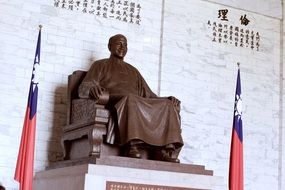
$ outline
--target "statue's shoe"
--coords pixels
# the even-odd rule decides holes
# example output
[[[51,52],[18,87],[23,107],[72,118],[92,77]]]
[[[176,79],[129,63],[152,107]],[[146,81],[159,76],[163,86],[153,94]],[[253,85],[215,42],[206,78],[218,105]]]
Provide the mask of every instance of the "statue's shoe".
[[[128,156],[134,158],[141,158],[141,154],[137,146],[133,145],[134,146],[131,146],[129,151]]]
[[[171,162],[176,163],[180,163],[180,160],[177,158],[173,158],[169,156],[165,155],[162,159],[162,161]]]

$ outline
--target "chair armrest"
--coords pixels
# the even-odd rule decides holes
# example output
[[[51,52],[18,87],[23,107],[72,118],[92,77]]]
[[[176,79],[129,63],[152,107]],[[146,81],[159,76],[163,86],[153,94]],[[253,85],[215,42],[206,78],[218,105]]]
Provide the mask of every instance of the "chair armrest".
[[[64,133],[67,132],[75,130],[81,128],[92,125],[96,124],[95,123],[95,121],[79,121],[81,122],[74,123],[63,127],[63,131]]]

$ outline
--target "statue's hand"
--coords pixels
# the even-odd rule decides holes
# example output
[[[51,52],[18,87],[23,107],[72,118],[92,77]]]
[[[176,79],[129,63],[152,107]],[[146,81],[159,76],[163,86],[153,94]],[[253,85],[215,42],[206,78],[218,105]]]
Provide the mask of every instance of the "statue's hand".
[[[105,89],[97,84],[94,83],[94,86],[90,88],[89,94],[91,98],[93,98],[97,100],[99,99],[99,98],[103,93],[103,92]]]
[[[168,97],[168,99],[172,101],[173,105],[176,107],[180,106],[180,101],[176,98],[172,96]]]

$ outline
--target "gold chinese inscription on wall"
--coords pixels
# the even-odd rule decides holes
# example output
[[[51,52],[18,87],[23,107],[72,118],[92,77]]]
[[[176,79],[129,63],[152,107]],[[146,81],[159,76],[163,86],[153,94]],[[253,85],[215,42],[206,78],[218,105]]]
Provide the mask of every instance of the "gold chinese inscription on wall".
[[[243,16],[242,14],[239,20],[240,22],[240,26],[238,25],[233,25],[228,23],[229,19],[227,16],[228,10],[226,9],[222,9],[218,11],[218,17],[221,21],[214,21],[208,20],[207,24],[208,28],[210,31],[210,35],[212,39],[212,42],[222,43],[232,45],[236,47],[247,48],[249,48],[253,50],[259,51],[260,45],[260,33],[249,29],[242,26],[241,25],[247,26],[250,22],[245,13]]]
[[[111,181],[107,181],[106,184],[106,190],[206,190],[204,189],[197,189],[191,188],[173,187],[167,186],[153,185],[141,184],[129,183],[117,182]]]
[[[72,11],[79,11],[83,13],[90,14],[92,14],[100,17],[114,19],[128,23],[140,25],[141,21],[141,15],[140,17],[141,8],[142,8],[140,4],[139,3],[131,2],[127,0],[54,0],[54,6],[60,8]]]

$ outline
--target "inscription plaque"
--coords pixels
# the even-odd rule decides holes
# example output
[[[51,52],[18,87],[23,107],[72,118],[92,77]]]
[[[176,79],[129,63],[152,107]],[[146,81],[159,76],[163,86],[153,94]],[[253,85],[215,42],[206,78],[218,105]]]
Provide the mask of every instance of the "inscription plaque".
[[[190,188],[178,187],[166,186],[156,185],[142,184],[130,183],[120,182],[110,181],[106,181],[106,190],[207,190],[205,189],[200,189]]]

